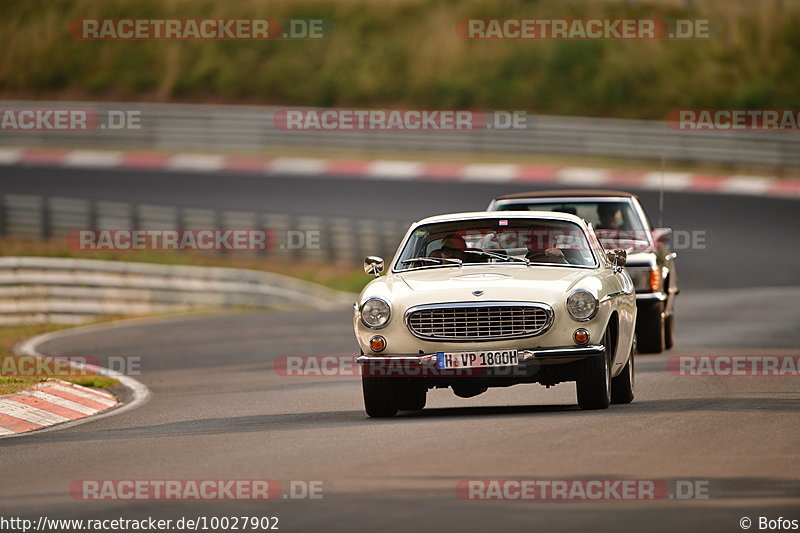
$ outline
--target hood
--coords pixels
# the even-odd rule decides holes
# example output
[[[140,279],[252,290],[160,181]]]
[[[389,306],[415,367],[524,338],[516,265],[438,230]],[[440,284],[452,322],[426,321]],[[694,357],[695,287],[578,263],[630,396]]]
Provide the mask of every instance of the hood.
[[[572,289],[579,281],[591,276],[595,272],[589,269],[549,266],[515,266],[510,268],[472,267],[453,267],[426,269],[396,274],[412,292],[411,299],[419,301],[426,300],[433,302],[473,301],[477,302],[497,300],[553,302],[562,300],[565,293]],[[472,291],[484,291],[477,297]]]

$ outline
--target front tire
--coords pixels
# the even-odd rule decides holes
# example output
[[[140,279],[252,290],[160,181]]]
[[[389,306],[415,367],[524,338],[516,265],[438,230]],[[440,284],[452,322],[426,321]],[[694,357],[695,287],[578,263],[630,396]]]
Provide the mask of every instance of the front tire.
[[[578,404],[582,410],[606,409],[611,402],[611,382],[609,361],[613,348],[611,344],[613,340],[608,328],[604,336],[605,352],[600,355],[588,358],[581,362],[579,373],[576,382]]]
[[[396,378],[362,376],[362,386],[365,409],[368,416],[381,418],[392,417],[396,415],[398,411],[398,406],[396,390]]]
[[[611,403],[616,404],[624,404],[631,403],[634,398],[634,351],[632,346],[629,359],[622,371],[617,377],[612,378],[611,385]]]

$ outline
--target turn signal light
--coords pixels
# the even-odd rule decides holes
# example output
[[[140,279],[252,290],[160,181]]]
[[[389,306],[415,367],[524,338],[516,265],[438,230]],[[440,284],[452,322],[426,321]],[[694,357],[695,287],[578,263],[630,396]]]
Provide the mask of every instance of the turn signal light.
[[[661,285],[661,273],[658,268],[650,269],[650,275],[649,286],[651,291],[655,292],[659,290]]]
[[[586,329],[582,328],[578,328],[573,334],[573,338],[576,344],[584,345],[588,343],[590,339],[590,334]]]
[[[370,347],[372,351],[376,352],[380,352],[384,350],[386,346],[386,342],[385,338],[379,335],[374,335],[370,340]]]

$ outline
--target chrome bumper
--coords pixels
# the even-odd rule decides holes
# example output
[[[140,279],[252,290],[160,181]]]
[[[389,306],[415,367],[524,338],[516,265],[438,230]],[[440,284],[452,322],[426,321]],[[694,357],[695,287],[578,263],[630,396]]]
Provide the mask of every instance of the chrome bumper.
[[[572,346],[519,350],[520,366],[535,360],[591,357],[603,354],[605,350],[604,345],[589,345],[587,346]],[[356,358],[356,362],[361,365],[375,363],[401,363],[412,364],[416,363],[422,366],[436,366],[437,354],[433,354],[388,356],[362,355]]]

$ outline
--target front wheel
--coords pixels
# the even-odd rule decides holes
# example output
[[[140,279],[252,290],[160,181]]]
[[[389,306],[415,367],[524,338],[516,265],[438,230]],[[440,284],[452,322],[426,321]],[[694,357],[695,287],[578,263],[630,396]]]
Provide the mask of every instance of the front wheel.
[[[617,377],[612,378],[611,385],[611,403],[616,404],[624,404],[632,402],[634,398],[634,351],[632,346],[629,359],[622,371]]]
[[[362,376],[362,386],[365,408],[369,417],[392,417],[396,415],[398,411],[398,404],[396,390],[396,378]]]
[[[578,404],[581,409],[604,409],[608,407],[611,401],[611,382],[609,361],[613,348],[611,344],[613,340],[607,328],[604,338],[605,350],[603,354],[588,358],[581,362],[576,382]]]

